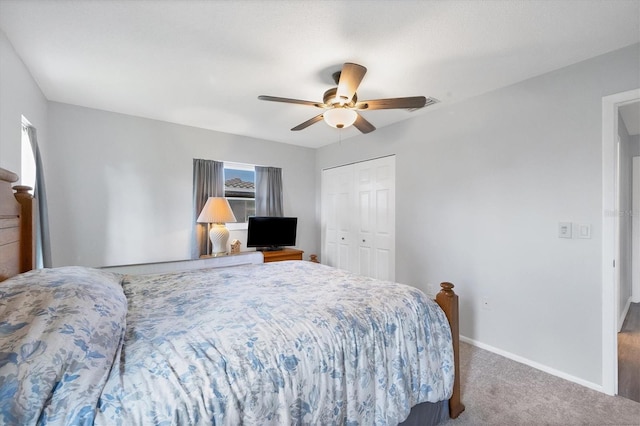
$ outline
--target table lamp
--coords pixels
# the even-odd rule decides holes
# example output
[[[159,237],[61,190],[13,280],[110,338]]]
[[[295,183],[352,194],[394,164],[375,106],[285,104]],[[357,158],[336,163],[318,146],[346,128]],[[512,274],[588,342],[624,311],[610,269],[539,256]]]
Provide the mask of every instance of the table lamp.
[[[236,222],[236,219],[226,198],[222,197],[209,197],[197,219],[197,223],[205,223],[210,224],[209,236],[212,244],[212,255],[217,256],[227,253],[227,244],[229,236],[229,232],[224,223]]]

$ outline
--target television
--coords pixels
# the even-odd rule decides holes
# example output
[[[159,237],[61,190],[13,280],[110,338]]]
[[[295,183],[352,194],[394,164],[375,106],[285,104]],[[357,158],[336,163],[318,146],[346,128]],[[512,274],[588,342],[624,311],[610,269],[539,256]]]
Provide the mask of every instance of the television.
[[[254,247],[258,250],[264,251],[273,250],[280,250],[286,246],[295,246],[296,242],[297,221],[297,217],[279,217],[257,216],[253,216],[248,218],[248,224],[247,247]]]

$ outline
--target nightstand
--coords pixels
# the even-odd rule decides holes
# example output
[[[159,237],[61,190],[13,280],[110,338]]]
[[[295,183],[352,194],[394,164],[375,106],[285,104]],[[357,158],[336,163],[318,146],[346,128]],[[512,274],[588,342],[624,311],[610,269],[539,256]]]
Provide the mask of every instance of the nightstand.
[[[281,250],[262,251],[264,258],[264,263],[281,261],[290,260],[302,260],[304,251],[296,249],[285,248]]]

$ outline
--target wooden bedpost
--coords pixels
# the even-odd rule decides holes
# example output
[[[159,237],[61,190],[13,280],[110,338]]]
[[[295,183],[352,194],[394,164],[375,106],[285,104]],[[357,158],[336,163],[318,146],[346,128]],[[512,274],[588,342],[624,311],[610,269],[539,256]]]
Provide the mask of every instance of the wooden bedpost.
[[[450,418],[456,418],[464,411],[465,407],[461,402],[460,375],[459,332],[459,316],[458,297],[453,290],[454,285],[448,282],[442,282],[440,291],[436,296],[436,301],[443,310],[450,324],[452,335],[454,358],[455,375],[453,393],[449,401]]]
[[[30,192],[32,188],[28,186],[20,185],[16,185],[12,187],[16,192],[14,196],[21,206],[20,221],[20,273],[26,272],[34,269],[35,265],[34,224],[34,205],[35,201]]]

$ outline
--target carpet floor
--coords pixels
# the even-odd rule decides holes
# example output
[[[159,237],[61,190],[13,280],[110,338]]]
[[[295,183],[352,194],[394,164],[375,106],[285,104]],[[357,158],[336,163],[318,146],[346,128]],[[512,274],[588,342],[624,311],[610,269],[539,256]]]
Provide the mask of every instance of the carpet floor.
[[[549,374],[482,349],[461,342],[460,347],[461,357],[460,361],[462,400],[467,409],[456,419],[450,419],[440,424],[445,426],[482,425],[627,425],[640,426],[640,403],[617,396],[610,396]]]

